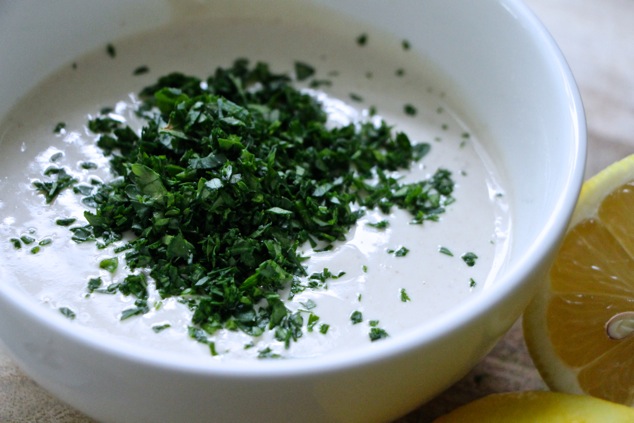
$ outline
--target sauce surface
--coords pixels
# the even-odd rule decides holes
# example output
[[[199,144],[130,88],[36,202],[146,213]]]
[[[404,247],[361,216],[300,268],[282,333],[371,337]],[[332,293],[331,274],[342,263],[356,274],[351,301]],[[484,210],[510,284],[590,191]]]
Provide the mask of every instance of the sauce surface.
[[[346,272],[343,277],[328,281],[327,287],[298,294],[287,306],[292,310],[305,308],[310,299],[317,305],[312,311],[330,328],[324,335],[317,328],[286,349],[269,332],[256,340],[241,332],[219,331],[214,337],[218,359],[253,357],[267,347],[285,357],[310,357],[368,344],[371,321],[393,337],[443,313],[491,285],[504,260],[510,223],[500,181],[478,140],[444,102],[444,94],[436,89],[433,73],[397,40],[374,42],[370,33],[367,46],[358,45],[355,33],[345,37],[328,33],[317,25],[296,27],[249,20],[178,25],[115,43],[114,56],[106,48],[81,57],[40,84],[16,106],[0,126],[0,266],[9,270],[10,280],[2,283],[16,283],[53,311],[66,306],[76,314],[74,322],[159,349],[209,355],[209,348],[189,338],[190,311],[175,298],[161,300],[157,293],[151,290],[149,304],[156,306],[145,315],[119,321],[122,310],[131,306],[135,298],[117,295],[87,294],[87,280],[101,275],[106,285],[126,275],[124,265],[114,274],[99,269],[99,261],[113,256],[112,249],[97,250],[94,244],[75,244],[68,229],[55,224],[56,219],[70,216],[84,222],[80,197],[67,190],[48,206],[31,184],[40,177],[57,153],[63,153],[55,164],[69,169],[78,178],[98,177],[109,181],[108,160],[94,144],[95,136],[86,127],[86,121],[104,107],[114,107],[114,112],[134,125],[132,110],[138,101],[134,93],[173,70],[204,78],[220,66],[229,66],[238,56],[269,63],[275,71],[291,73],[295,60],[312,64],[317,70],[316,78],[333,82],[321,91],[311,91],[325,106],[334,125],[367,118],[374,106],[378,116],[407,134],[413,142],[428,142],[432,151],[402,177],[409,182],[427,178],[441,166],[453,172],[455,201],[437,221],[412,226],[408,212],[397,210],[388,216],[370,211],[333,251],[312,253],[307,265],[308,274],[328,269],[335,274]],[[23,236],[53,240],[34,255],[29,248],[15,249],[8,239]],[[477,255],[476,265],[469,267],[460,257],[469,251]],[[366,224],[388,219],[390,227],[381,231]],[[78,164],[87,160],[98,164],[98,170],[83,170]],[[354,325],[349,318],[354,311],[362,312],[363,321]],[[404,258],[388,252],[402,247],[410,250]],[[58,122],[65,122],[65,130],[58,134],[52,132]],[[157,333],[151,327],[168,323],[170,327]],[[416,107],[416,114],[404,113],[405,104]],[[150,72],[134,75],[139,66],[146,66]]]

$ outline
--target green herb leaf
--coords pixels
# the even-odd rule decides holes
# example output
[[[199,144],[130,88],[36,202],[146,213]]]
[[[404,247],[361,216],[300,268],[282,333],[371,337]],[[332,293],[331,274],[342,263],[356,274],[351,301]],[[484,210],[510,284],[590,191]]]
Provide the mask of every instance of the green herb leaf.
[[[112,58],[116,57],[116,51],[115,47],[111,44],[109,42],[106,47],[106,53]]]
[[[64,122],[58,122],[54,128],[53,132],[56,134],[62,133],[62,132],[66,127],[66,123]]]
[[[77,220],[74,218],[60,218],[55,221],[56,224],[60,226],[64,226],[66,227],[72,225]]]
[[[407,248],[403,246],[395,250],[393,249],[388,249],[388,253],[396,255],[394,256],[396,257],[404,257],[408,254],[410,250]]]
[[[309,78],[315,74],[315,70],[314,67],[308,64],[301,62],[295,62],[295,73],[296,77],[299,81],[303,81]]]
[[[441,253],[446,255],[451,256],[453,257],[453,253],[447,247],[441,246],[440,246],[438,250]]]
[[[120,321],[126,320],[132,317],[144,314],[148,312],[149,308],[144,300],[136,300],[135,303],[135,307],[123,310],[120,317]]]
[[[59,310],[61,314],[71,320],[73,320],[76,318],[76,314],[74,311],[67,307],[60,307]]]
[[[403,287],[400,291],[400,298],[402,302],[407,302],[411,301],[411,299],[404,288]]]
[[[410,104],[405,104],[404,107],[404,111],[406,115],[410,116],[414,116],[417,114],[417,110],[416,107]]]
[[[370,330],[369,336],[371,341],[373,342],[382,339],[386,338],[389,336],[387,332],[383,329],[376,327],[372,327]]]
[[[133,74],[134,75],[136,76],[148,73],[149,71],[149,67],[144,65],[143,65],[134,69]]]
[[[111,257],[113,258],[109,258],[101,260],[99,264],[99,267],[111,273],[113,273],[117,270],[119,262],[117,257]]]
[[[78,181],[63,169],[52,170],[45,172],[45,176],[52,176],[51,180],[47,181],[41,181],[37,180],[33,182],[33,185],[40,194],[44,195],[47,204],[53,202],[61,192],[70,187]]]
[[[162,332],[167,329],[171,327],[172,326],[168,323],[166,323],[164,324],[153,325],[152,327],[152,329],[155,333],[159,333]]]
[[[466,264],[470,267],[473,267],[476,263],[478,256],[472,252],[468,252],[464,254],[461,257]]]

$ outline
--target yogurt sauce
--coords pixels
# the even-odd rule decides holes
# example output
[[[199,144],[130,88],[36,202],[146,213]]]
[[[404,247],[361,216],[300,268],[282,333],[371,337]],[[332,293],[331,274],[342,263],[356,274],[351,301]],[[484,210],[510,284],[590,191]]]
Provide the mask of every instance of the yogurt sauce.
[[[503,264],[508,242],[509,215],[499,179],[477,138],[452,111],[436,87],[433,72],[399,43],[382,40],[360,47],[351,33],[342,38],[313,27],[294,27],[247,21],[169,27],[115,44],[114,58],[103,49],[79,58],[41,83],[16,106],[0,126],[0,263],[9,279],[2,282],[17,284],[53,311],[65,306],[76,314],[74,323],[163,350],[209,355],[208,347],[189,338],[190,312],[176,298],[162,300],[152,291],[149,302],[155,306],[145,315],[120,321],[121,311],[132,306],[134,299],[120,295],[87,294],[87,280],[101,275],[105,284],[122,279],[127,272],[124,265],[114,274],[99,269],[99,261],[114,256],[112,249],[98,250],[94,244],[77,244],[70,240],[71,231],[54,223],[60,217],[74,217],[83,225],[81,197],[67,190],[50,206],[43,199],[31,186],[50,165],[63,166],[83,181],[95,176],[104,181],[109,180],[108,161],[94,144],[94,136],[86,128],[86,121],[103,107],[114,107],[113,113],[131,122],[136,92],[168,72],[179,71],[204,77],[239,57],[265,61],[276,71],[291,71],[294,60],[310,63],[317,69],[316,79],[329,79],[333,84],[313,93],[324,103],[334,124],[367,118],[373,105],[381,118],[408,134],[414,142],[429,142],[433,149],[420,163],[401,175],[410,182],[428,177],[441,166],[453,172],[455,201],[437,221],[412,226],[408,213],[398,210],[387,216],[370,211],[334,251],[313,253],[307,264],[308,274],[328,268],[333,274],[346,273],[341,278],[329,280],[325,288],[304,291],[287,304],[292,310],[305,309],[311,299],[316,305],[312,312],[321,317],[314,329],[286,350],[269,332],[256,340],[240,332],[219,331],[214,337],[217,359],[254,357],[266,348],[287,357],[310,357],[366,345],[371,322],[394,337],[443,313],[490,286]],[[53,241],[34,255],[27,246],[16,250],[9,239],[24,235]],[[471,268],[459,257],[468,251],[477,254],[476,264]],[[379,231],[366,223],[389,219],[389,229]],[[87,160],[98,164],[98,170],[83,170],[78,164]],[[362,312],[363,321],[354,325],[349,318],[354,311]],[[404,258],[388,252],[404,246],[410,250]],[[65,122],[67,128],[57,135],[52,132],[58,122]],[[406,103],[417,108],[414,116],[404,113]],[[147,66],[150,72],[139,75],[132,74],[140,66]],[[170,327],[157,333],[151,327],[168,323]],[[319,332],[320,324],[330,325],[326,334]],[[58,153],[62,153],[54,164],[50,160]],[[439,252],[444,246],[453,256]]]

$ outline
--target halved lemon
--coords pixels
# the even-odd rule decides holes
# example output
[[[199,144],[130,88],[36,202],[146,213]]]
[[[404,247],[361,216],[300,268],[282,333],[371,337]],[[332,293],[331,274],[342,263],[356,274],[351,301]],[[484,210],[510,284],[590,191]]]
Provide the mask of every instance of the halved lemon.
[[[435,420],[434,423],[461,423],[465,422],[488,423],[604,423],[630,423],[634,421],[634,409],[618,404],[589,396],[577,395],[543,391],[527,391],[510,393],[492,394],[467,404]]]
[[[579,199],[563,242],[543,286],[524,314],[524,335],[529,351],[538,370],[551,389],[558,391],[590,395],[634,407],[634,154],[611,165],[584,183]]]

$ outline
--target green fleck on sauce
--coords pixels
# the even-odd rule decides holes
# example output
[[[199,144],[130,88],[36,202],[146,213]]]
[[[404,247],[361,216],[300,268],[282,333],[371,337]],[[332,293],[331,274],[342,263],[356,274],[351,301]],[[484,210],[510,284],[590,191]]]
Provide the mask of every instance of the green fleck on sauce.
[[[99,264],[99,267],[111,273],[113,273],[117,270],[119,262],[117,257],[112,257],[114,258],[109,258],[101,260]]]
[[[466,264],[470,267],[473,267],[476,263],[478,256],[472,252],[468,252],[464,254],[461,257]]]
[[[417,110],[416,107],[410,104],[405,104],[404,107],[404,111],[406,115],[410,116],[414,116],[417,114]]]
[[[356,102],[363,102],[363,97],[355,93],[350,93],[349,95],[351,100],[355,101]]]
[[[387,338],[389,335],[384,329],[376,327],[372,327],[369,333],[369,337],[372,342],[382,339]]]
[[[139,66],[133,70],[133,75],[138,76],[138,75],[142,75],[148,73],[149,73],[150,70],[148,66],[142,65],[143,66]]]
[[[369,226],[378,229],[383,230],[389,227],[389,221],[385,220],[380,220],[382,221],[374,222],[370,222],[366,224]]]
[[[294,66],[295,72],[296,77],[298,81],[303,81],[311,77],[315,74],[315,69],[313,66],[303,62],[295,62]]]
[[[58,134],[62,133],[65,129],[66,127],[66,123],[64,122],[61,122],[57,123],[53,130],[54,133]]]
[[[454,257],[452,256],[454,255],[451,251],[451,250],[444,246],[440,246],[438,250],[440,253],[450,256]]]
[[[116,57],[116,50],[114,46],[114,45],[109,43],[106,47],[106,52],[109,57],[114,58]]]
[[[411,301],[411,299],[404,288],[403,287],[400,291],[400,298],[402,302],[407,302]]]
[[[166,324],[154,325],[153,324],[152,329],[155,333],[159,333],[171,327],[172,326],[168,323],[164,323]]]
[[[395,257],[404,257],[408,254],[410,250],[407,248],[403,246],[399,247],[401,248],[395,249],[388,249],[388,253],[390,254],[394,254]]]
[[[74,311],[67,307],[61,307],[58,309],[62,315],[71,320],[73,320],[76,318],[76,314]]]

